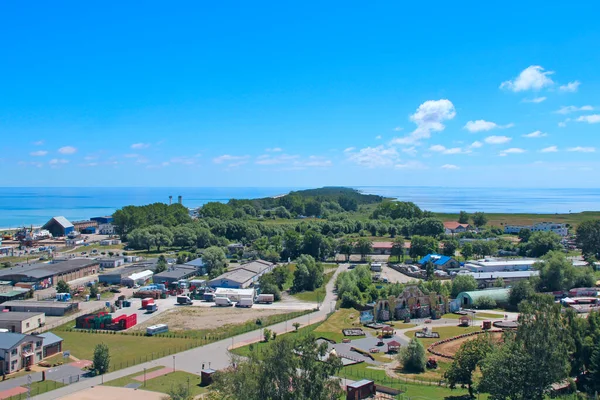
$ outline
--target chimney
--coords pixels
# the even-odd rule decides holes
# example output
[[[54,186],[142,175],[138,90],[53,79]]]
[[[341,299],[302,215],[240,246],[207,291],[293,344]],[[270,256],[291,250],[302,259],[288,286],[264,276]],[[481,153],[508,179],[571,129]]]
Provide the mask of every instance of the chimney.
[[[169,205],[172,205],[172,200],[173,196],[171,194],[169,197]]]
[[[180,194],[178,197],[178,203],[181,204],[182,204],[182,197]]]

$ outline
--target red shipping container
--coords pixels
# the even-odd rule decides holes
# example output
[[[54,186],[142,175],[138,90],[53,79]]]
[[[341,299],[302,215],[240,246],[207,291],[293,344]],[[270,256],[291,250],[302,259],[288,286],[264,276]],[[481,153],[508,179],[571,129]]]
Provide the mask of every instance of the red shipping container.
[[[150,304],[154,304],[154,299],[152,298],[144,298],[146,299],[142,299],[142,308],[144,308],[144,309]]]

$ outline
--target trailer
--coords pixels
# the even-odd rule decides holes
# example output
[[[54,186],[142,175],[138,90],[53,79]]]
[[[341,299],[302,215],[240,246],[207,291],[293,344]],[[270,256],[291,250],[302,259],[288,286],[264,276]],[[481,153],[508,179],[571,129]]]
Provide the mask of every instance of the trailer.
[[[238,307],[251,308],[253,305],[253,301],[252,299],[248,299],[242,298],[236,303],[236,307]]]
[[[274,295],[272,294],[259,294],[256,301],[258,303],[264,303],[269,304],[273,303],[274,299]]]

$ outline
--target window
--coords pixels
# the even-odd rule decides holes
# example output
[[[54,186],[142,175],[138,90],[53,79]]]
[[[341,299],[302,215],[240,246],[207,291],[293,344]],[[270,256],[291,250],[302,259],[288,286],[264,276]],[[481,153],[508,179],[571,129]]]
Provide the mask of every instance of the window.
[[[29,328],[30,327],[30,323],[28,321],[26,324],[26,328]]]
[[[18,351],[16,348],[11,350],[11,355],[17,355]]]

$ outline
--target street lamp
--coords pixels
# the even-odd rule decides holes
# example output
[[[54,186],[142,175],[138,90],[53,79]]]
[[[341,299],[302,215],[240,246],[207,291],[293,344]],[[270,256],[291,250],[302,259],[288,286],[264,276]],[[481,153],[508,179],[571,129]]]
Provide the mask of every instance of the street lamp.
[[[175,360],[176,356],[173,356],[173,372],[175,372]]]
[[[144,388],[146,385],[146,368],[144,368]]]

